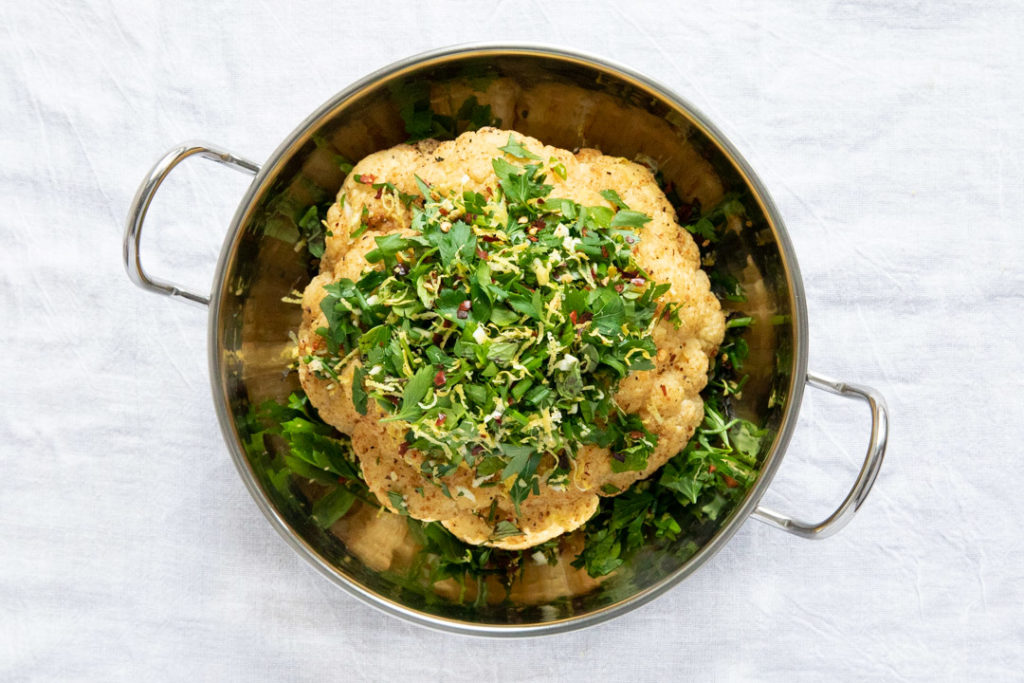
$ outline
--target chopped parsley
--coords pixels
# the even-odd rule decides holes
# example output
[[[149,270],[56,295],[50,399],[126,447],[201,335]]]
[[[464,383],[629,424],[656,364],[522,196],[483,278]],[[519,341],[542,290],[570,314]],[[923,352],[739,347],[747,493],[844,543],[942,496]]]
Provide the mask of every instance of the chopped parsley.
[[[683,535],[694,521],[716,520],[740,501],[757,478],[759,457],[766,432],[747,420],[727,417],[722,394],[713,393],[705,398],[705,417],[695,435],[680,454],[668,461],[654,478],[638,482],[625,492],[604,501],[598,513],[584,527],[586,535],[584,550],[574,562],[576,567],[585,567],[590,576],[602,576],[611,572],[652,539],[675,540]]]
[[[311,256],[318,259],[322,257],[325,249],[325,238],[327,234],[325,223],[327,211],[332,202],[327,202],[310,206],[302,215],[296,223],[301,237]]]
[[[498,189],[489,196],[469,191],[458,193],[430,187],[418,178],[420,197],[401,194],[390,182],[372,187],[396,193],[412,210],[412,234],[375,236],[376,247],[365,255],[369,264],[357,281],[342,279],[329,285],[321,306],[328,325],[318,330],[327,346],[314,366],[322,377],[337,377],[348,362],[359,361],[352,388],[353,404],[364,415],[371,398],[388,413],[387,420],[408,422],[406,443],[427,456],[423,471],[434,484],[465,462],[486,485],[505,484],[516,507],[544,480],[553,485],[567,485],[578,446],[591,443],[611,450],[613,472],[643,470],[658,440],[636,415],[625,414],[613,400],[618,383],[631,372],[654,368],[653,328],[672,309],[658,303],[670,285],[652,282],[632,254],[650,217],[630,209],[613,189],[602,193],[612,206],[586,206],[552,196],[543,168],[538,159],[511,135],[492,163]]]
[[[392,87],[392,94],[398,104],[401,117],[408,137],[407,142],[413,142],[427,138],[449,139],[466,130],[475,130],[487,126],[501,126],[501,119],[494,117],[490,104],[481,105],[474,94],[466,98],[452,116],[440,114],[434,111],[431,104],[429,82],[421,80],[402,82]]]

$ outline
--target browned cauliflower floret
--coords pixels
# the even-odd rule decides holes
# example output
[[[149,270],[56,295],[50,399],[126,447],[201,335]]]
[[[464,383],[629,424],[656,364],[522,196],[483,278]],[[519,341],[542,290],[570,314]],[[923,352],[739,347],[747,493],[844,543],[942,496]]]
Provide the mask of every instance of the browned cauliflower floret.
[[[386,508],[395,509],[390,495],[399,494],[410,516],[423,520],[438,520],[463,541],[509,549],[528,548],[583,525],[597,510],[599,497],[650,475],[683,448],[703,418],[703,405],[699,393],[705,386],[709,357],[723,340],[724,316],[700,266],[698,249],[689,234],[678,226],[674,211],[649,170],[638,164],[587,148],[576,154],[518,135],[521,145],[545,161],[553,158],[565,166],[565,177],[549,172],[547,182],[554,186],[553,195],[591,206],[610,206],[600,191],[613,188],[630,208],[653,218],[644,227],[635,258],[653,280],[672,285],[661,302],[678,304],[680,325],[662,320],[654,328],[655,369],[631,373],[620,385],[615,399],[626,413],[636,413],[659,440],[643,471],[612,472],[610,450],[592,445],[580,447],[568,487],[540,486],[540,494],[528,496],[517,514],[504,486],[474,487],[474,472],[464,464],[445,480],[451,498],[421,475],[422,454],[403,448],[405,425],[400,422],[380,422],[386,413],[372,400],[365,416],[356,411],[352,401],[352,377],[356,362],[349,364],[337,381],[320,378],[305,361],[299,366],[302,385],[323,419],[350,436],[369,488]],[[364,255],[376,246],[373,238],[394,232],[410,233],[411,213],[392,193],[374,190],[371,183],[390,182],[403,193],[417,194],[416,175],[433,187],[478,192],[489,196],[499,186],[490,162],[509,138],[509,131],[485,128],[442,143],[430,141],[396,147],[366,156],[350,173],[327,217],[329,231],[320,274],[308,285],[303,298],[303,320],[299,333],[299,357],[307,358],[325,346],[316,330],[327,325],[319,304],[325,295],[324,286],[344,277],[355,281],[368,266]],[[492,540],[494,517],[513,520],[522,533]],[[364,221],[368,226],[363,235],[351,237]]]

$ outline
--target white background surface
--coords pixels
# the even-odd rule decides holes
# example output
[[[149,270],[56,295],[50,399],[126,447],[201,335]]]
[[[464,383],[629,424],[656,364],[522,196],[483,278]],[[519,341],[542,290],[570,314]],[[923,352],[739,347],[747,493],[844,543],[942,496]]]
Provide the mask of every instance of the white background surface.
[[[1024,333],[1024,122],[1024,7],[1018,2],[776,2],[620,3],[499,2],[493,8],[470,2],[251,3],[3,2],[0,12],[0,679],[183,680],[521,680],[1020,679],[1024,670],[1024,569],[1020,334]],[[878,387],[890,400],[893,432],[887,461],[870,500],[844,533],[821,543],[803,541],[751,521],[705,568],[653,604],[590,630],[531,641],[484,641],[434,633],[378,613],[328,584],[287,547],[262,519],[229,461],[213,411],[207,380],[204,311],[142,292],[128,282],[120,262],[123,216],[140,179],[159,155],[178,141],[199,136],[260,161],[315,107],[352,81],[396,59],[450,43],[501,39],[552,42],[616,59],[672,87],[712,117],[759,171],[788,223],[804,275],[809,302],[812,370]],[[155,203],[142,256],[151,271],[207,292],[222,234],[247,182],[241,175],[197,161],[173,176]],[[767,500],[806,517],[824,514],[840,499],[860,462],[869,426],[864,408],[810,391],[793,444]]]

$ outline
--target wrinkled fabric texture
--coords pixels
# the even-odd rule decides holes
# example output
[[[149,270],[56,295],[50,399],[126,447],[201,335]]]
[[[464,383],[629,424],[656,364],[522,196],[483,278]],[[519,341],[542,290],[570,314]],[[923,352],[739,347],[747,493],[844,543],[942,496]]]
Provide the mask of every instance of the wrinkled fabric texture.
[[[246,3],[10,2],[0,3],[0,434],[0,680],[649,680],[1014,679],[1024,671],[1024,555],[1021,451],[1024,429],[1020,351],[1024,281],[1024,122],[1024,7],[1010,0],[932,3],[885,1],[682,3],[467,3]],[[149,166],[171,145],[198,136],[260,162],[314,107],[363,74],[419,51],[468,40],[542,41],[608,56],[665,83],[706,113],[757,169],[787,222],[804,277],[810,318],[810,368],[823,374],[874,386],[887,397],[893,418],[890,450],[874,491],[851,525],[835,538],[811,543],[748,520],[725,549],[682,584],[647,606],[592,629],[543,639],[487,641],[437,633],[383,615],[332,586],[292,551],[265,522],[233,468],[219,432],[208,387],[205,311],[132,287],[121,266],[121,234],[128,203]],[[221,238],[248,180],[215,164],[189,161],[170,178],[154,203],[143,242],[143,264],[154,274],[207,293]],[[861,462],[869,426],[865,407],[808,389],[795,437],[765,503],[804,518],[824,517],[841,499]]]

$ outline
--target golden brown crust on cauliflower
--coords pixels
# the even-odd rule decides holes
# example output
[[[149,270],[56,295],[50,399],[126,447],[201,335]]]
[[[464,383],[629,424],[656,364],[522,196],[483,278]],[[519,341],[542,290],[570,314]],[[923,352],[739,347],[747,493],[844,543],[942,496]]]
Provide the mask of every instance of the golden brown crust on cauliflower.
[[[438,520],[463,541],[509,549],[529,548],[580,526],[595,513],[603,487],[610,484],[620,491],[654,472],[683,448],[703,418],[703,404],[699,392],[705,387],[709,355],[714,354],[724,335],[724,316],[700,266],[698,249],[689,234],[677,225],[675,213],[647,167],[588,148],[575,154],[520,135],[521,144],[544,160],[554,157],[566,167],[566,179],[549,172],[547,182],[554,185],[553,194],[586,205],[609,205],[599,191],[614,188],[628,206],[653,218],[645,227],[634,258],[655,281],[672,284],[662,301],[679,304],[680,326],[663,320],[655,327],[654,340],[658,350],[654,369],[632,373],[620,385],[616,400],[627,413],[638,413],[647,428],[659,437],[645,471],[612,473],[608,449],[590,445],[579,448],[571,485],[560,490],[541,483],[540,494],[527,497],[517,518],[511,499],[504,487],[474,488],[472,471],[465,465],[445,479],[451,498],[420,474],[421,453],[400,448],[405,430],[403,423],[380,423],[384,413],[372,400],[366,415],[359,415],[352,404],[352,374],[356,363],[351,363],[336,381],[318,378],[305,363],[300,364],[301,384],[323,419],[350,436],[369,488],[386,508],[393,509],[388,493],[400,494],[410,515],[421,520]],[[331,207],[327,216],[329,233],[319,275],[308,285],[303,298],[303,319],[299,334],[299,358],[304,358],[324,345],[316,330],[327,323],[320,307],[325,285],[344,277],[356,280],[367,265],[365,254],[375,247],[374,237],[395,232],[410,232],[411,212],[393,196],[356,181],[356,176],[372,176],[372,182],[391,182],[403,193],[418,194],[414,176],[442,189],[470,190],[487,194],[499,185],[490,163],[511,132],[485,127],[447,142],[424,141],[414,145],[402,145],[366,156],[350,172],[338,194],[344,201]],[[490,541],[496,520],[511,520],[524,533]],[[368,211],[368,230],[354,240],[350,235],[360,226],[364,206]],[[496,499],[495,515],[486,519]]]

